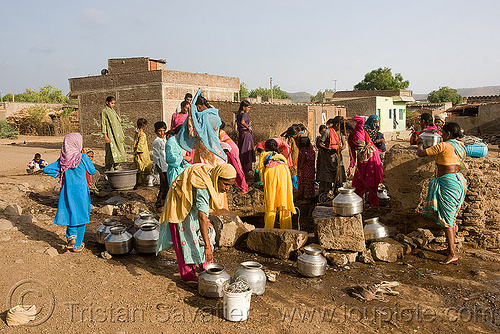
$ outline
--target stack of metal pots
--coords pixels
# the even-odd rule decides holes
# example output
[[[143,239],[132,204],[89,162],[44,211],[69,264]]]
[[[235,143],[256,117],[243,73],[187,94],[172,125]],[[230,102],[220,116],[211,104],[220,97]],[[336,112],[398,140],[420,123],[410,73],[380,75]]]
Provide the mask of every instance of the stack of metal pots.
[[[342,187],[338,189],[340,193],[334,198],[333,203],[333,209],[336,214],[343,216],[353,216],[363,212],[363,199],[354,192],[355,188]]]

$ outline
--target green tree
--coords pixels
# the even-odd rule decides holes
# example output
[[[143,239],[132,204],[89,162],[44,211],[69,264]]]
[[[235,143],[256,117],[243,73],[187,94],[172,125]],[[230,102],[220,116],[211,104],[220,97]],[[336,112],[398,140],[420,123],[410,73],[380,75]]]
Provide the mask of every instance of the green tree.
[[[462,103],[462,96],[457,93],[457,90],[446,86],[443,87],[441,87],[437,90],[435,90],[429,93],[428,97],[428,101],[432,103],[447,102],[452,102],[454,106]]]
[[[240,98],[247,98],[249,96],[249,92],[246,83],[242,82],[241,84],[240,82]]]
[[[312,96],[311,97],[311,102],[319,102],[323,101],[324,97],[324,93],[322,91],[318,91],[316,95]]]
[[[388,90],[407,89],[409,86],[409,80],[404,80],[401,74],[397,72],[393,77],[391,68],[385,67],[383,68],[379,68],[368,73],[366,73],[364,79],[354,86],[354,90]]]
[[[14,95],[14,102],[26,102],[49,103],[66,103],[68,99],[63,93],[62,91],[49,85],[40,88],[38,92],[29,88],[24,91],[23,93]],[[7,102],[12,101],[12,94],[8,93],[3,97],[3,101]]]
[[[251,90],[249,96],[250,97],[254,98],[260,95],[265,98],[270,98],[271,96],[271,91],[269,88],[265,88],[259,87],[259,88]],[[287,94],[281,90],[281,89],[278,85],[274,85],[273,88],[273,98],[282,99],[291,99],[291,97]]]

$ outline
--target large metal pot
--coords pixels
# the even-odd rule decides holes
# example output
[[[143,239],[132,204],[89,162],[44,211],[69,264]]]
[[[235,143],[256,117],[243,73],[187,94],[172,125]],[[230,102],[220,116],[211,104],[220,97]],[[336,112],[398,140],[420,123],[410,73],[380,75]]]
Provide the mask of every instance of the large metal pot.
[[[305,253],[299,256],[297,260],[297,266],[300,273],[304,276],[309,277],[313,277],[322,276],[326,274],[327,261],[321,254],[322,250],[320,248],[312,246],[306,246],[304,249]]]
[[[137,169],[131,170],[122,170],[106,171],[105,173],[108,179],[110,186],[115,190],[129,190],[133,189],[136,183],[136,179]]]
[[[117,225],[110,228],[110,233],[105,239],[105,245],[106,249],[110,254],[115,255],[120,255],[125,254],[131,251],[133,247],[132,235],[126,231],[126,226],[122,225]]]
[[[225,268],[222,264],[210,263],[205,266],[205,271],[201,273],[198,277],[198,290],[199,294],[205,297],[214,298],[218,298],[223,296],[223,290],[229,283],[231,276],[225,272]]]
[[[425,129],[419,136],[423,143],[423,148],[428,148],[433,146],[441,142],[442,141],[442,137],[437,132],[439,131],[436,129]]]
[[[139,215],[139,218],[136,219],[134,223],[135,229],[138,231],[141,227],[143,224],[148,223],[157,224],[158,226],[158,220],[154,219],[155,215],[152,213],[146,212],[144,212]]]
[[[363,212],[363,199],[354,192],[356,188],[350,188],[342,187],[338,189],[340,193],[334,198],[333,203],[333,209],[335,213],[344,216],[352,216]]]
[[[247,261],[242,263],[241,262],[241,267],[237,270],[234,277],[235,279],[241,276],[245,276],[248,282],[252,288],[252,295],[261,295],[264,293],[266,284],[266,276],[264,272],[261,268],[263,268],[261,264],[255,261]]]
[[[105,237],[110,234],[110,228],[117,225],[118,223],[119,222],[115,219],[111,218],[107,218],[103,220],[103,224],[98,227],[96,231],[96,239],[98,243],[103,244],[105,243]]]
[[[365,225],[363,229],[364,231],[364,236],[366,241],[370,241],[382,238],[387,237],[388,233],[388,232],[385,226],[379,222],[379,217],[375,217],[368,219],[364,220]]]
[[[133,235],[134,245],[135,250],[141,253],[156,253],[157,245],[159,237],[158,224],[154,223],[144,223],[137,232]]]

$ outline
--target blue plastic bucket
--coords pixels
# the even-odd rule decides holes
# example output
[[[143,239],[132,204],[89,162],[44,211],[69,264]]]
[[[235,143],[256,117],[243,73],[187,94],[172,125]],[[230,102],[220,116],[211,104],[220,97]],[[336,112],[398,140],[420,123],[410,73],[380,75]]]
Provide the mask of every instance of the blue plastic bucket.
[[[487,145],[481,142],[471,145],[469,145],[465,146],[465,150],[467,155],[471,157],[484,157],[487,155],[488,151]]]

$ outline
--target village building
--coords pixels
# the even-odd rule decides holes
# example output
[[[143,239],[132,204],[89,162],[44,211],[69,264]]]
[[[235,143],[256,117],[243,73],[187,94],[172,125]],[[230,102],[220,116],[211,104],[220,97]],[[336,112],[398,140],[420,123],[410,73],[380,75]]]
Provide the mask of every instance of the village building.
[[[384,133],[394,133],[401,132],[406,130],[406,103],[415,101],[410,90],[361,90],[357,91],[341,91],[333,93],[333,98],[329,98],[329,103],[337,105],[342,105],[346,107],[346,112],[348,117],[352,117],[356,115],[365,116],[376,114],[380,116],[380,131]]]
[[[472,135],[481,136],[489,134],[490,135],[495,135],[500,133],[500,101],[496,102],[478,103],[460,105],[447,110],[448,116],[445,122],[457,122],[467,135]]]
[[[148,140],[150,144],[155,137],[153,129],[153,124],[158,121],[163,121],[170,125],[171,116],[182,101],[186,93],[190,93],[194,95],[199,88],[203,89],[204,96],[211,101],[236,101],[240,87],[240,78],[196,73],[167,70],[165,60],[157,60],[146,57],[131,58],[108,59],[108,69],[102,71],[103,75],[74,78],[69,79],[70,89],[69,98],[78,98],[80,121],[80,132],[84,138],[86,145],[103,145],[103,140],[96,140],[100,134],[101,111],[104,107],[106,97],[110,95],[116,98],[115,110],[128,121],[129,125],[125,127],[125,134],[130,144],[136,120],[141,117],[147,119],[149,125]]]

